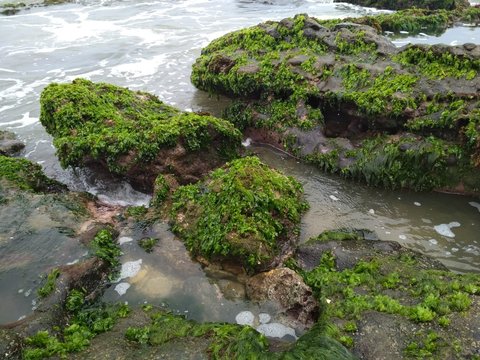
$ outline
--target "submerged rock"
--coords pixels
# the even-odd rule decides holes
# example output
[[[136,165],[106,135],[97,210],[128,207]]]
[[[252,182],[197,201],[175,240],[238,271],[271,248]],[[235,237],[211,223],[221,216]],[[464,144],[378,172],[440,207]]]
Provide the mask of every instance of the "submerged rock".
[[[195,256],[201,256],[212,261],[233,262],[241,265],[252,272],[272,268],[291,252],[296,241],[300,216],[308,206],[302,196],[303,191],[301,185],[292,178],[286,176],[262,163],[255,157],[247,157],[242,159],[235,160],[216,170],[199,183],[178,188],[173,197],[172,214],[173,229],[185,243],[190,252]]]
[[[427,21],[437,22],[435,15],[448,21],[449,14],[428,14],[413,10],[406,13],[356,19],[351,22],[321,21],[303,14],[277,22],[271,21],[225,35],[205,47],[193,67],[191,80],[198,88],[239,98],[224,115],[255,140],[253,128],[271,135],[269,141],[282,145],[291,153],[328,171],[390,188],[403,187],[419,190],[435,189],[462,192],[480,192],[480,135],[479,130],[480,46],[411,45],[398,49],[376,30],[384,30],[394,22],[409,23],[400,16],[410,16],[420,29]],[[469,7],[463,14],[480,18],[480,11]],[[256,64],[257,71],[243,71],[252,64]]]
[[[15,134],[12,133],[7,131],[0,131],[0,155],[10,156],[15,154],[19,152],[24,149],[25,145],[22,141],[17,140]]]
[[[209,116],[183,112],[165,104],[152,94],[132,91],[125,88],[103,83],[96,84],[84,79],[76,79],[70,84],[51,84],[44,89],[41,96],[41,110],[40,121],[46,129],[54,138],[54,143],[62,166],[91,166],[127,179],[134,185],[142,189],[152,190],[157,174],[172,174],[181,185],[195,181],[212,169],[222,164],[236,154],[241,145],[240,133],[227,121]]]

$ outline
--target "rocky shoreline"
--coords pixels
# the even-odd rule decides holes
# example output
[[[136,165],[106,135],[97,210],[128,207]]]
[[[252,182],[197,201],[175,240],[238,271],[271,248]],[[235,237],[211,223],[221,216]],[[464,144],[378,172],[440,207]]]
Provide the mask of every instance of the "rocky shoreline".
[[[478,359],[480,346],[480,275],[451,273],[435,260],[394,243],[379,240],[368,230],[342,230],[325,232],[303,244],[298,245],[299,222],[307,207],[301,183],[262,163],[256,156],[242,156],[241,139],[246,134],[257,141],[269,142],[322,169],[379,186],[423,190],[442,190],[480,194],[480,141],[479,132],[480,46],[469,43],[462,46],[409,46],[399,49],[378,33],[401,23],[419,27],[437,21],[440,27],[456,19],[480,18],[480,11],[459,5],[455,10],[415,10],[345,21],[320,21],[303,14],[228,34],[207,46],[193,67],[192,82],[201,89],[236,97],[223,119],[204,114],[181,112],[150,94],[77,78],[70,84],[50,84],[41,95],[41,122],[53,139],[62,166],[85,167],[129,181],[132,185],[153,195],[149,208],[107,206],[91,195],[75,193],[43,174],[40,166],[14,156],[22,147],[11,134],[3,133],[0,142],[0,196],[2,207],[13,206],[16,196],[46,198],[78,221],[77,227],[66,224],[72,237],[88,249],[89,257],[75,264],[52,268],[38,290],[39,305],[32,315],[17,322],[0,326],[0,352],[6,359],[95,358],[332,359],[401,359],[405,358]],[[220,323],[198,323],[170,313],[168,308],[148,305],[132,309],[124,304],[102,304],[97,300],[117,275],[121,251],[117,237],[125,219],[146,227],[167,222],[192,255],[207,271],[214,268],[238,279],[249,301],[274,303],[283,322],[299,331],[299,340],[269,338],[247,325]],[[159,242],[146,238],[141,247],[150,252]]]

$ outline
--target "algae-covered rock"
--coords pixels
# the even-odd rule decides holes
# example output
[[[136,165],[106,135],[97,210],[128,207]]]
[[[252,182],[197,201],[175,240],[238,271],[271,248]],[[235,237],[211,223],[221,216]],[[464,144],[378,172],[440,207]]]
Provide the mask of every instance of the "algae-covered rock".
[[[240,133],[227,121],[210,116],[182,112],[161,102],[157,97],[149,93],[132,91],[125,88],[103,83],[96,84],[86,80],[78,79],[69,84],[51,84],[44,89],[41,96],[41,112],[40,121],[54,138],[57,154],[63,166],[95,166],[126,178],[139,188],[152,189],[155,178],[159,173],[174,174],[180,183],[186,183],[194,181],[211,169],[218,166],[235,155],[240,145]]]
[[[480,155],[479,128],[480,46],[472,44],[457,46],[433,45],[411,45],[398,49],[372,27],[356,23],[342,23],[338,21],[320,21],[306,15],[299,15],[279,22],[270,21],[250,28],[233,32],[215,40],[203,50],[193,67],[192,82],[201,89],[241,98],[226,111],[226,117],[242,129],[257,128],[278,134],[284,147],[303,159],[317,164],[328,171],[339,172],[348,177],[360,178],[369,183],[391,187],[407,187],[419,190],[430,189],[451,189],[475,192],[480,191],[478,166]],[[387,22],[387,14],[376,23]],[[411,176],[405,178],[406,172],[412,172]],[[376,17],[369,20],[374,26]]]
[[[119,320],[117,324],[108,332],[99,335],[92,339],[90,347],[77,354],[69,354],[71,359],[131,359],[136,358],[155,359],[159,358],[200,359],[237,359],[241,360],[252,359],[265,360],[302,359],[349,360],[354,358],[347,349],[336,341],[325,335],[325,326],[316,326],[304,335],[295,343],[284,342],[279,344],[267,338],[256,331],[251,327],[225,323],[198,323],[170,313],[166,310],[154,309],[150,306],[146,306],[144,312],[138,309],[133,311],[128,317]]]
[[[362,6],[380,8],[384,9],[395,10],[408,9],[413,7],[433,10],[440,9],[451,10],[459,8],[464,8],[470,6],[469,2],[466,0],[420,0],[422,1],[414,0],[349,0],[348,2],[353,4]]]
[[[295,266],[307,284],[311,286],[316,297],[324,303],[323,319],[331,324],[328,333],[350,348],[354,354],[363,359],[383,359],[430,358],[441,359],[474,358],[478,355],[480,317],[478,311],[480,303],[480,276],[476,274],[457,274],[449,271],[438,262],[428,257],[403,247],[397,243],[374,240],[365,240],[357,233],[345,240],[328,240],[334,233],[330,232],[305,245],[300,246],[297,253]]]
[[[67,189],[66,187],[58,182],[47,177],[44,173],[40,165],[33,163],[27,159],[15,158],[0,155],[0,184],[3,191],[7,188],[36,192],[54,192]]]
[[[187,247],[194,256],[234,261],[243,265],[248,269],[265,269],[279,263],[280,259],[291,251],[297,237],[297,232],[301,214],[308,207],[302,196],[302,186],[292,178],[284,175],[262,163],[255,157],[247,157],[230,162],[225,166],[214,171],[202,181],[196,184],[181,187],[173,194],[172,222],[174,231],[184,240]]]

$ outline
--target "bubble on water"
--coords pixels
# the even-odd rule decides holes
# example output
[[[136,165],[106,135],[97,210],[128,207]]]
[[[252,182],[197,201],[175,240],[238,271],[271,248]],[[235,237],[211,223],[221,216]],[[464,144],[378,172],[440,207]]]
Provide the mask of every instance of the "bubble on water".
[[[331,200],[336,201],[338,201],[340,199],[336,197],[337,196],[331,195],[329,196]]]
[[[254,318],[255,318],[253,313],[249,311],[243,311],[239,313],[238,313],[235,318],[237,324],[242,325],[246,325],[253,326],[254,322]]]
[[[407,238],[406,235],[401,234],[400,236],[399,234],[399,239],[404,240],[408,239]]]
[[[414,202],[414,205],[417,206],[421,206],[421,203],[419,202]]]
[[[439,242],[435,239],[432,239],[428,240],[430,244],[435,245],[439,244],[437,243]]]
[[[120,237],[118,241],[119,245],[120,245],[134,241],[133,240],[133,238],[125,236],[121,236],[123,237]]]
[[[285,325],[278,323],[271,323],[267,324],[262,324],[255,329],[260,333],[268,337],[281,338],[282,338],[287,335],[289,335],[297,339],[297,337],[293,328],[285,326]]]
[[[456,236],[455,235],[451,230],[452,228],[461,226],[460,225],[460,223],[456,222],[451,222],[448,224],[443,224],[435,225],[434,228],[437,233],[446,237],[454,238]]]
[[[265,313],[261,313],[257,316],[259,317],[259,321],[261,324],[265,324],[271,321],[271,316],[269,314]]]
[[[369,209],[368,213],[372,215],[376,214],[375,213],[375,210],[373,209]]]
[[[123,282],[118,284],[117,284],[114,289],[120,296],[124,295],[130,287],[131,286],[129,283]]]
[[[130,261],[123,264],[122,265],[118,281],[126,278],[133,277],[140,271],[142,262],[142,259],[141,259],[134,261]]]

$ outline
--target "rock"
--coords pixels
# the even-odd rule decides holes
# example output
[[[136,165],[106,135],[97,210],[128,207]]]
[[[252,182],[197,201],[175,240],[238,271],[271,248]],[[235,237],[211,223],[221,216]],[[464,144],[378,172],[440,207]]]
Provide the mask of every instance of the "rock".
[[[296,324],[308,327],[312,326],[317,319],[319,312],[319,306],[311,291],[310,287],[306,285],[301,277],[292,270],[287,268],[278,268],[254,276],[249,279],[246,284],[247,296],[250,300],[262,302],[267,301],[271,301],[279,305],[283,314],[287,316],[289,320]]]
[[[41,122],[53,137],[62,166],[87,166],[126,178],[137,188],[152,191],[157,174],[172,174],[181,185],[196,181],[210,170],[222,164],[237,153],[241,146],[241,135],[230,123],[212,116],[183,112],[163,103],[156,96],[142,92],[136,92],[123,88],[103,83],[96,84],[84,79],[78,79],[69,84],[51,84],[44,89],[41,96]],[[228,71],[230,65],[224,59],[212,64],[211,70],[217,73]]]
[[[480,60],[480,46],[470,44],[459,46],[435,45],[409,45],[399,49],[387,38],[378,33],[390,27],[401,28],[402,24],[420,31],[427,21],[436,21],[444,15],[423,10],[412,10],[394,14],[339,21],[321,21],[303,14],[276,23],[271,21],[251,28],[230,33],[206,47],[193,66],[192,82],[201,89],[241,98],[226,111],[226,117],[251,136],[250,127],[277,132],[280,141],[289,152],[328,171],[389,188],[410,188],[416,190],[459,190],[470,193],[480,193],[480,130],[474,121],[478,117],[480,80],[478,64]],[[249,54],[247,64],[242,64],[241,69],[255,68],[255,71],[240,71],[234,65],[221,73],[208,70],[226,55],[233,63],[238,58],[245,60],[245,53]],[[451,14],[451,20],[470,16],[468,11],[459,10]],[[273,37],[264,30],[276,27],[280,36]],[[255,33],[255,42],[251,42],[250,32]],[[237,50],[231,55],[232,43]],[[449,97],[438,95],[449,93]]]
[[[412,0],[406,1],[378,0],[348,0],[349,3],[361,6],[368,7],[373,7],[383,9],[394,10],[409,9],[413,7],[419,8],[423,8],[431,10],[443,9],[448,10],[460,9],[465,8],[470,6],[469,2],[465,0],[426,0],[416,1]],[[336,0],[335,2],[341,2]]]
[[[296,263],[313,292],[325,299],[323,320],[334,324],[338,332],[337,339],[350,347],[354,355],[362,359],[402,359],[422,353],[436,359],[468,358],[476,355],[480,338],[479,315],[480,298],[476,289],[480,279],[478,274],[457,274],[449,271],[439,262],[429,257],[403,247],[397,243],[377,240],[364,240],[359,232],[353,232],[349,238],[346,231],[335,232],[331,231],[300,246],[296,255]]]
[[[0,155],[10,156],[15,154],[19,152],[24,149],[25,145],[24,143],[18,140],[16,140],[16,135],[7,131],[0,131]]]
[[[262,163],[257,157],[246,157],[231,162],[213,172],[197,184],[178,188],[172,198],[173,204],[172,217],[173,229],[184,242],[188,250],[197,258],[204,258],[211,263],[237,264],[237,266],[228,265],[232,272],[238,272],[238,265],[242,266],[250,273],[272,268],[279,263],[292,252],[297,236],[296,230],[299,224],[301,215],[308,207],[302,196],[303,192],[301,185],[292,178],[286,176]]]

